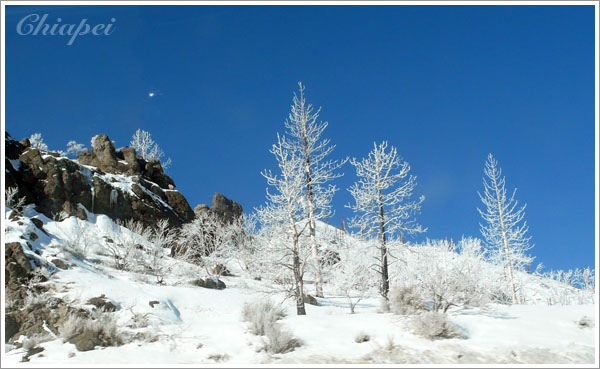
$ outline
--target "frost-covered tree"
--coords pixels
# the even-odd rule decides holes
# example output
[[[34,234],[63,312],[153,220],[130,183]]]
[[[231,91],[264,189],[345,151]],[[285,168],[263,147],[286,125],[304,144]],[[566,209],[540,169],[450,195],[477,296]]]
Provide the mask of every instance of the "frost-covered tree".
[[[369,292],[377,289],[377,275],[374,266],[375,255],[368,254],[371,250],[375,251],[375,248],[369,248],[369,252],[365,252],[364,248],[359,245],[354,245],[344,250],[340,251],[340,260],[331,270],[328,282],[333,288],[338,293],[345,297],[348,302],[351,314],[354,314],[356,306]]]
[[[531,237],[527,236],[528,226],[524,218],[526,205],[518,208],[518,202],[515,197],[517,191],[515,188],[510,197],[507,196],[505,177],[502,176],[502,171],[493,155],[489,153],[484,170],[485,176],[483,180],[484,188],[484,194],[478,193],[481,200],[485,206],[485,210],[477,209],[485,222],[479,226],[486,243],[487,247],[491,253],[494,261],[504,266],[508,272],[508,277],[510,285],[512,304],[517,303],[516,288],[514,269],[521,269],[532,262],[532,257],[525,253],[533,247],[530,243]]]
[[[41,150],[47,151],[48,150],[48,146],[44,143],[41,133],[35,133],[30,136],[29,140],[31,145],[31,147]]]
[[[279,173],[275,174],[270,171],[266,170],[261,173],[266,179],[268,184],[272,191],[267,190],[267,204],[256,211],[266,234],[269,255],[265,254],[273,264],[270,268],[291,271],[293,275],[293,293],[296,303],[297,315],[306,315],[304,303],[304,273],[306,261],[305,248],[301,242],[301,236],[309,222],[299,223],[305,216],[304,210],[305,196],[305,174],[302,168],[303,157],[296,155],[296,152],[285,149],[288,147],[286,139],[278,135],[277,143],[273,145],[270,151],[275,157],[278,163]]]
[[[160,219],[156,224],[149,235],[149,240],[151,244],[147,266],[151,274],[154,275],[158,284],[163,284],[165,276],[169,273],[174,265],[167,262],[167,254],[165,249],[172,246],[172,245],[176,239],[175,231],[170,227],[167,219]]]
[[[167,169],[171,163],[171,157],[163,161],[164,153],[162,149],[158,145],[152,138],[150,133],[144,130],[137,129],[132,138],[130,142],[130,146],[136,150],[137,154],[146,160],[159,159],[163,168],[163,169]]]
[[[304,181],[305,201],[304,208],[305,218],[308,223],[310,241],[312,256],[312,264],[315,274],[316,297],[323,297],[321,265],[316,230],[316,220],[329,218],[332,214],[331,201],[338,188],[330,182],[343,175],[337,171],[348,159],[339,161],[328,159],[335,147],[328,139],[322,137],[324,130],[329,126],[327,122],[318,121],[320,111],[307,102],[304,94],[305,86],[299,81],[299,93],[294,95],[292,106],[288,118],[285,122],[286,132],[288,139],[284,141],[285,149],[293,154],[295,158],[299,159],[296,164],[304,171]]]
[[[379,239],[380,260],[379,271],[381,278],[380,292],[385,299],[389,291],[388,250],[388,240],[398,238],[402,244],[404,235],[426,232],[416,221],[414,217],[420,210],[424,195],[415,201],[410,199],[417,184],[415,176],[409,175],[410,167],[408,163],[402,160],[393,146],[387,150],[389,144],[385,141],[378,145],[374,142],[374,148],[367,157],[359,161],[354,157],[350,163],[355,167],[358,180],[349,190],[354,198],[354,204],[346,205],[357,214],[350,220],[350,227],[359,229],[362,236],[368,239]]]
[[[234,259],[236,253],[243,233],[243,218],[236,219],[231,222],[224,221],[212,211],[208,211],[199,215],[191,222],[183,225],[180,232],[176,253],[178,257],[192,263],[195,263],[203,266],[208,274],[219,274],[220,270]]]
[[[452,306],[479,306],[488,302],[495,291],[496,281],[494,270],[486,266],[484,262],[484,255],[480,240],[471,238],[463,238],[457,245],[452,241],[444,240],[430,241],[427,245],[421,246],[412,261],[410,270],[401,279],[416,281],[417,288],[426,300],[432,302],[432,309],[436,311],[440,310],[445,312]]]
[[[67,144],[67,149],[66,153],[74,155],[76,157],[83,151],[86,149],[85,145],[78,143],[74,140],[70,140]]]

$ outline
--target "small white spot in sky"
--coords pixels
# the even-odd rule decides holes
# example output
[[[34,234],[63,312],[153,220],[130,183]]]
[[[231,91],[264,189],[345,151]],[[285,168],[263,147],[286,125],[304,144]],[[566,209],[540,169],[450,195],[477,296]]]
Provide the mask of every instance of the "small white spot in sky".
[[[153,92],[149,92],[148,95],[150,97],[152,97],[156,94]]]

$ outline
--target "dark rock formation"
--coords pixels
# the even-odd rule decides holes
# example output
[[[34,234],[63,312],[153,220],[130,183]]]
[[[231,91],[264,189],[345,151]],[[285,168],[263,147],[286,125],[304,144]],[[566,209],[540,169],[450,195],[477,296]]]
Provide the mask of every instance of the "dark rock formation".
[[[34,269],[30,260],[25,253],[20,242],[12,242],[4,244],[5,250],[5,274],[4,278],[5,288],[5,297],[7,301],[21,301],[27,297],[27,290],[25,286],[27,286],[28,282],[32,277]]]
[[[212,206],[211,210],[215,213],[219,215],[222,219],[230,222],[239,217],[243,214],[242,206],[238,203],[230,199],[219,193],[215,193],[212,200]]]
[[[26,198],[26,203],[35,203],[38,211],[51,218],[62,211],[86,219],[85,209],[93,213],[106,215],[116,220],[134,219],[143,221],[147,225],[152,225],[161,219],[168,219],[170,224],[176,226],[193,219],[194,214],[187,201],[181,193],[174,190],[175,185],[172,179],[164,173],[159,161],[155,160],[147,161],[137,156],[134,149],[127,147],[117,151],[106,134],[93,137],[93,149],[81,152],[77,161],[48,152],[29,147],[14,140],[6,132],[6,187],[18,187],[19,195]]]
[[[46,334],[45,326],[55,334],[59,334],[59,328],[71,315],[86,316],[88,313],[83,310],[74,308],[66,304],[62,299],[54,297],[50,297],[40,302],[32,304],[24,308],[11,311],[5,314],[5,324],[7,328],[5,338],[5,342],[12,342],[22,335],[30,337],[40,334]]]
[[[212,208],[205,204],[198,204],[194,209],[194,213],[196,217],[200,217],[207,213],[211,213],[214,214],[223,221],[229,223],[243,215],[243,209],[241,205],[219,193],[214,193],[212,200]]]

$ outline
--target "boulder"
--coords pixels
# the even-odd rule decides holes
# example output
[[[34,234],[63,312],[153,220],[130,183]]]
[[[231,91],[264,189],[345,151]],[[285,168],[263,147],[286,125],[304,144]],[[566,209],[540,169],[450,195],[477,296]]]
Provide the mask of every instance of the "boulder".
[[[316,306],[318,305],[318,302],[316,298],[310,295],[306,294],[304,296],[304,303]]]
[[[118,309],[117,308],[113,303],[106,298],[104,294],[100,296],[92,298],[87,301],[87,304],[95,306],[99,311],[106,312],[114,312]]]
[[[68,269],[68,266],[66,262],[61,259],[52,259],[51,262],[58,268],[64,270]]]
[[[221,264],[217,264],[213,269],[213,273],[216,275],[223,276],[233,276],[233,275],[230,271],[225,265]]]
[[[202,279],[197,279],[190,282],[192,285],[205,288],[212,289],[216,289],[221,290],[226,288],[226,286],[224,282],[219,279],[215,277],[208,277],[210,278]]]

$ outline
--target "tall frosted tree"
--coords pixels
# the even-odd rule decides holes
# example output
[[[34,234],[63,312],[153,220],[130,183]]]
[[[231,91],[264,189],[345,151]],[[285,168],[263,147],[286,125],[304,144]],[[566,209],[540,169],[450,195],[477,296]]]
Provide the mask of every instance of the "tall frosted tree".
[[[531,237],[527,236],[528,228],[527,224],[524,220],[526,204],[520,207],[515,197],[517,189],[515,188],[510,196],[507,196],[506,181],[502,173],[502,169],[498,167],[498,161],[489,153],[484,170],[485,176],[483,180],[484,188],[484,194],[478,193],[481,200],[485,206],[485,210],[478,209],[485,223],[480,225],[480,229],[493,258],[498,263],[503,264],[508,273],[512,303],[517,303],[516,288],[514,273],[514,268],[520,268],[530,263],[533,259],[525,253],[533,247],[530,243]]]
[[[338,188],[330,182],[343,175],[337,171],[347,160],[336,161],[328,158],[336,146],[331,144],[329,139],[323,138],[323,131],[329,126],[327,122],[318,121],[320,110],[307,103],[304,93],[306,87],[299,81],[299,93],[294,95],[291,111],[285,123],[287,139],[285,143],[285,148],[296,157],[301,159],[300,165],[304,173],[305,203],[304,211],[309,230],[309,234],[312,256],[312,264],[315,274],[316,296],[323,297],[321,265],[316,230],[316,220],[327,218],[331,216],[332,212],[330,203]]]
[[[388,148],[388,143],[385,141],[380,144],[374,143],[374,147],[367,157],[359,161],[355,157],[349,162],[356,168],[357,182],[348,189],[354,199],[354,204],[346,205],[357,214],[350,221],[351,228],[358,228],[363,236],[369,239],[377,239],[380,257],[378,270],[381,276],[380,293],[386,299],[389,291],[388,254],[388,244],[391,239],[397,238],[403,243],[405,234],[421,233],[427,231],[416,222],[415,215],[419,213],[424,196],[419,197],[416,201],[411,199],[415,188],[417,184],[415,176],[409,175],[410,165],[399,156],[395,147]]]
[[[303,282],[306,257],[302,246],[300,237],[306,228],[306,222],[302,226],[301,221],[304,217],[303,206],[305,181],[301,163],[304,160],[286,149],[286,140],[278,135],[278,142],[272,146],[270,151],[275,157],[278,163],[279,173],[274,173],[265,170],[261,173],[266,179],[269,186],[273,191],[267,190],[267,205],[257,210],[258,216],[263,226],[262,232],[267,234],[269,249],[265,256],[270,260],[272,268],[291,270],[293,274],[293,291],[298,315],[306,315],[304,303],[304,286]]]

